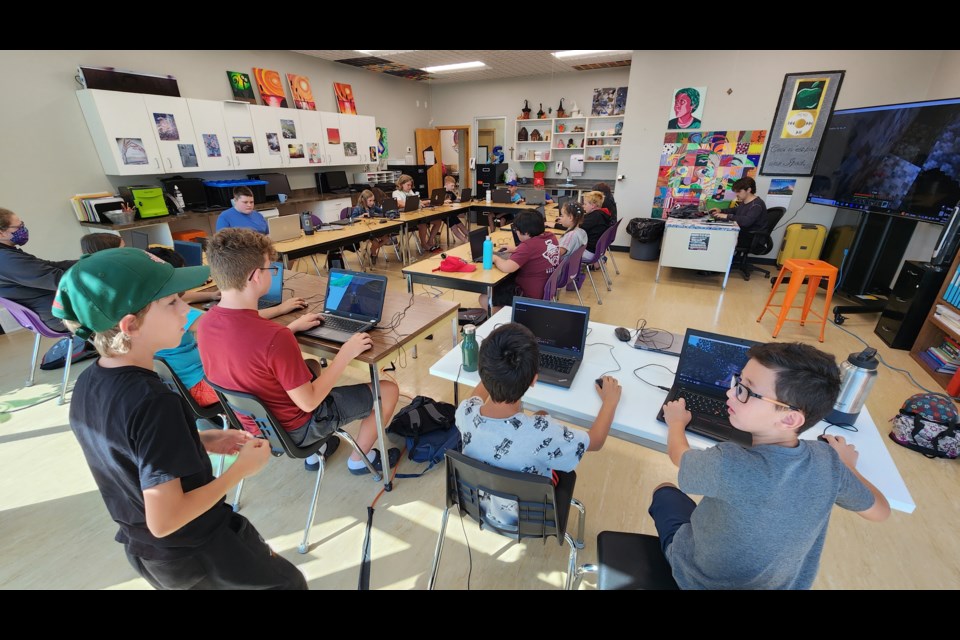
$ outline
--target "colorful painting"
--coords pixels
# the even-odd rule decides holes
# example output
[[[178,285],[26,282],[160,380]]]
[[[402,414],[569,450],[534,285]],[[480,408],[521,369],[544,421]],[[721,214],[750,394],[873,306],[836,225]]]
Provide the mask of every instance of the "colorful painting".
[[[207,157],[221,157],[221,150],[217,134],[201,134],[205,150]]]
[[[153,115],[160,140],[165,141],[176,141],[180,139],[179,134],[174,115],[173,114],[155,113]]]
[[[334,83],[335,92],[338,110],[340,114],[344,114],[357,115],[356,107],[351,85],[342,83]]]
[[[311,142],[306,143],[308,160],[309,164],[321,164],[320,147],[319,143]]]
[[[343,142],[345,156],[350,157],[356,157],[358,154],[357,142]]]
[[[374,146],[370,146],[369,149],[369,154],[370,160],[371,162],[375,162],[378,160],[377,155],[377,148]]]
[[[387,129],[384,127],[376,127],[377,137],[377,146],[378,156],[381,158],[385,158],[389,157],[388,148],[388,138]]]
[[[294,74],[287,74],[287,77],[295,107],[299,109],[308,110],[316,110],[315,100],[312,94],[312,90],[309,79],[306,76]]]
[[[146,152],[143,146],[142,138],[116,138],[119,151],[123,164],[128,165],[144,165],[148,164],[148,160]]]
[[[703,87],[686,87],[678,89],[674,92],[671,115],[675,116],[668,120],[667,129],[673,129],[691,130],[700,129],[707,88]]]
[[[195,149],[194,144],[177,144],[181,162],[183,167],[198,167],[198,160]]]
[[[295,122],[289,119],[281,119],[280,121],[283,138],[288,139],[296,139],[297,135],[296,131]]]
[[[593,116],[604,116],[613,115],[617,90],[614,88],[595,88],[593,95],[593,100],[591,114]]]
[[[616,92],[614,108],[612,115],[624,115],[626,106],[628,87],[619,87]]]
[[[258,86],[263,104],[267,106],[280,107],[288,107],[280,75],[277,71],[259,68],[253,68],[253,72]]]
[[[304,149],[302,144],[288,144],[288,150],[290,159],[300,159],[304,158]]]
[[[253,142],[251,137],[241,136],[235,136],[233,138],[235,153],[240,154],[252,154],[255,152]]]
[[[266,137],[269,155],[279,155],[281,151],[281,148],[278,134],[274,132],[275,133],[265,133]]]
[[[327,128],[327,144],[337,145],[341,143],[339,129],[335,128]]]
[[[767,138],[766,130],[749,131],[685,132],[669,132],[665,135],[651,216],[655,218],[667,217],[670,211],[687,205],[704,206],[707,200],[716,201],[710,205],[722,208],[722,203],[735,200],[732,183],[743,177],[755,177]]]
[[[232,71],[226,71],[235,101],[236,100],[246,102],[252,104],[256,104],[256,99],[249,75],[245,73]]]

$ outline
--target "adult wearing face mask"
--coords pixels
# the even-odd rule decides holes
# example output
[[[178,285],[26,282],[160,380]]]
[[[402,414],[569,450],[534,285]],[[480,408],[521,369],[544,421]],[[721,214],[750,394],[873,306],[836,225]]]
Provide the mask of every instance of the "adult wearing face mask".
[[[58,331],[66,331],[62,321],[52,316],[52,303],[60,280],[64,272],[74,264],[76,260],[50,261],[36,257],[20,249],[29,240],[29,232],[23,221],[14,212],[0,207],[0,296],[14,301],[34,311],[52,329]]]

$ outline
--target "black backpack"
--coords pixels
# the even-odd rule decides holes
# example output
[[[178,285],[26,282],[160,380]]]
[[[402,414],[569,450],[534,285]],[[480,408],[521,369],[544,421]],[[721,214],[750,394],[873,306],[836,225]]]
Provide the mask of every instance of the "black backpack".
[[[428,397],[417,395],[410,404],[396,414],[387,429],[391,433],[405,438],[409,459],[415,462],[430,463],[424,473],[443,460],[445,451],[449,449],[459,451],[462,446],[459,430],[455,426],[455,406],[449,403],[435,401]],[[396,477],[417,477],[423,473],[412,475],[399,475]]]

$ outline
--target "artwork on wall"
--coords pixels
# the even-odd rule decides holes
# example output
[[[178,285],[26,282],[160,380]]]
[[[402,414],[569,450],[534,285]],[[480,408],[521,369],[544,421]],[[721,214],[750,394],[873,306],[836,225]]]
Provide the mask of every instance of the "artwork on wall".
[[[340,144],[340,136],[339,129],[335,128],[327,128],[327,143],[335,145]]]
[[[195,149],[193,144],[177,144],[181,162],[183,167],[198,167],[198,160]]]
[[[154,113],[153,115],[160,140],[165,141],[176,141],[180,139],[179,134],[174,115],[162,113]]]
[[[703,87],[686,87],[675,90],[671,110],[673,117],[668,120],[667,129],[674,129],[689,130],[700,129],[707,88]]]
[[[358,155],[357,142],[343,142],[345,156],[350,157],[355,157]]]
[[[258,68],[253,68],[253,72],[258,86],[263,104],[267,106],[280,107],[288,107],[280,75],[277,71],[273,70]]]
[[[665,217],[671,210],[688,205],[723,208],[735,199],[731,184],[742,177],[752,177],[756,175],[768,133],[763,130],[748,131],[686,132],[669,132],[665,135],[651,216],[655,218]]]
[[[294,74],[287,74],[287,77],[295,107],[299,109],[308,110],[316,110],[316,107],[309,79],[306,76]]]
[[[626,106],[628,87],[619,87],[616,92],[613,114],[610,115],[624,115]]]
[[[207,157],[221,157],[220,143],[216,134],[201,134],[205,150]]]
[[[252,104],[256,104],[256,99],[251,81],[249,75],[245,73],[232,71],[226,71],[235,101],[236,100],[246,102]]]
[[[369,153],[370,161],[375,163],[378,159],[377,154],[377,148],[374,146],[370,146],[369,149]]]
[[[357,115],[356,105],[351,85],[342,83],[334,83],[335,92],[338,110],[340,114],[344,114]]]
[[[319,143],[311,142],[306,143],[307,149],[308,162],[311,164],[321,164],[320,151],[319,153],[320,147]]]
[[[376,127],[377,137],[377,150],[380,158],[385,158],[389,157],[388,148],[388,140],[387,129],[384,127]]]
[[[602,116],[613,115],[617,90],[616,88],[595,88],[593,95],[593,100],[591,114],[593,116]]]
[[[142,138],[116,138],[119,151],[123,164],[128,165],[144,165],[148,164],[148,160],[146,152],[143,146]]]
[[[241,136],[235,136],[233,138],[235,153],[240,154],[254,154],[254,145],[251,137]]]
[[[788,210],[796,185],[797,179],[775,178],[772,179],[766,196],[764,200],[768,208],[775,206],[781,206]]]
[[[304,158],[304,149],[302,144],[288,144],[289,157],[292,159],[300,159]]]
[[[798,176],[811,176],[822,137],[825,132],[839,92],[845,71],[833,71],[786,74],[771,128],[771,137],[761,170],[763,175]]]
[[[281,151],[281,145],[280,147],[279,137],[277,133],[273,132],[274,133],[266,133],[266,137],[268,149],[270,155],[279,155]]]
[[[283,138],[288,139],[295,139],[297,136],[295,124],[293,120],[289,119],[281,119],[280,121]]]

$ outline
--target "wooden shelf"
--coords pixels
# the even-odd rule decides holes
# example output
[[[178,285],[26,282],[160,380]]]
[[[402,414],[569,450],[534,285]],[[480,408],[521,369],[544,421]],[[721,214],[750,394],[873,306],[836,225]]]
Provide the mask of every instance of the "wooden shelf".
[[[927,317],[910,351],[911,356],[941,387],[946,388],[954,374],[944,373],[938,373],[930,368],[919,355],[931,347],[940,346],[944,341],[944,337],[948,336],[955,340],[960,342],[960,332],[945,324],[935,316],[938,304],[942,304],[960,313],[956,307],[944,300],[944,295],[960,264],[960,251],[952,263],[939,292],[936,301],[928,313]]]
[[[920,354],[912,352],[910,354],[914,361],[918,363],[941,387],[946,388],[952,378],[952,374],[934,372],[919,355]]]

